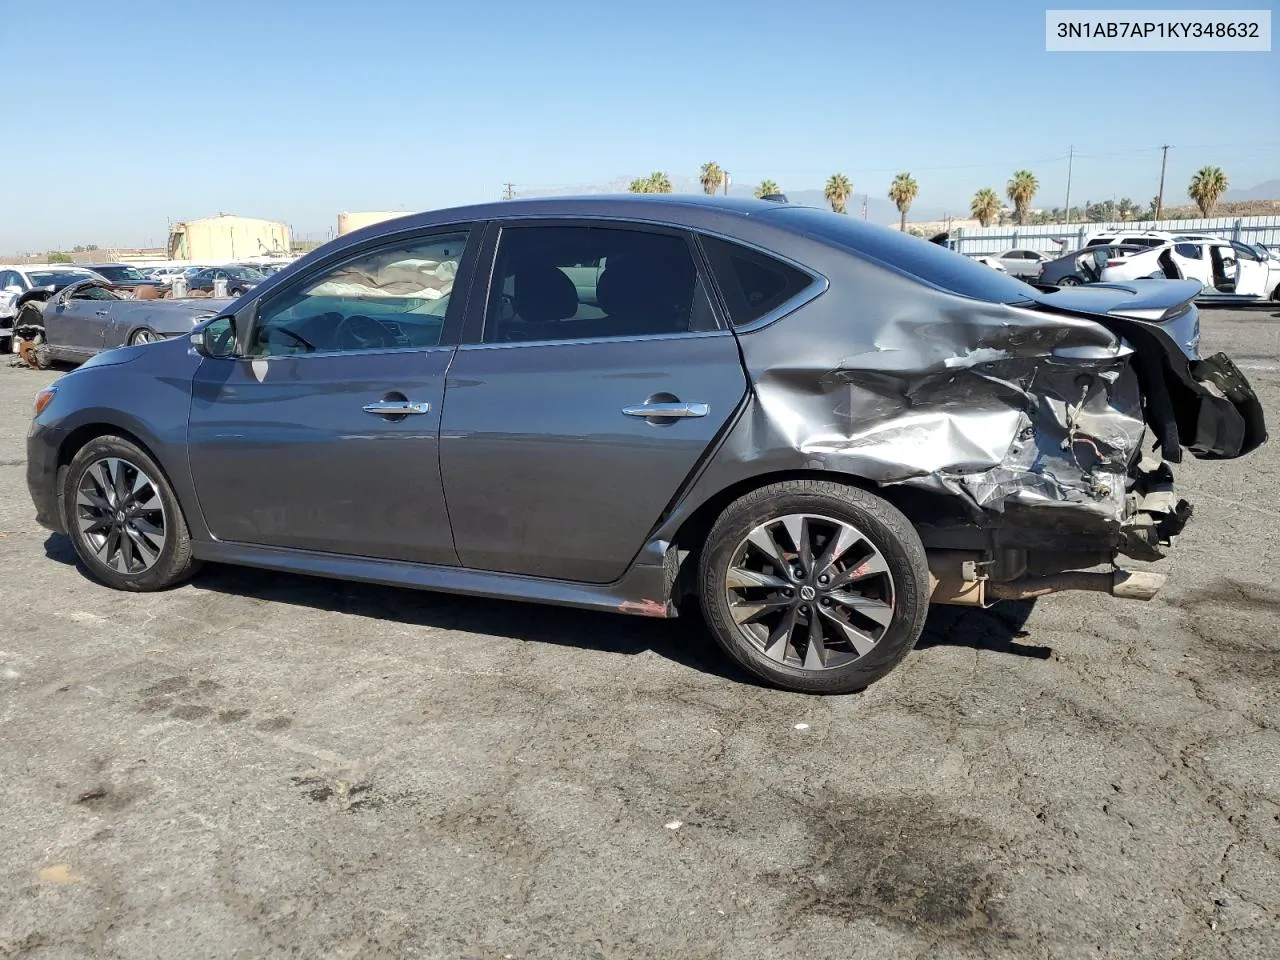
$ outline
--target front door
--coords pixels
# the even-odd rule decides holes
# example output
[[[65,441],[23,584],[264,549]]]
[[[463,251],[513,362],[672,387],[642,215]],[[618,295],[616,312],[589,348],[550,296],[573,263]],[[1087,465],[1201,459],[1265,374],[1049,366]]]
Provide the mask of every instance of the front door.
[[[118,295],[99,285],[87,284],[60,296],[56,296],[44,310],[45,338],[56,354],[74,359],[84,359],[100,351],[103,347],[105,330],[111,315],[111,305],[121,300]]]
[[[678,232],[628,226],[559,223],[505,227],[499,240],[481,341],[461,346],[449,371],[441,439],[441,469],[460,562],[471,568],[584,582],[610,582],[623,574],[661,515],[746,395],[747,383],[733,334],[718,323],[687,237]],[[594,281],[582,265],[603,264]]]
[[[456,228],[364,247],[339,263],[314,269],[258,303],[255,321],[241,339],[242,358],[203,360],[194,378],[188,435],[191,466],[201,511],[213,537],[226,541],[455,566],[456,562],[439,474],[438,435],[445,380],[466,298],[451,296],[470,232]]]

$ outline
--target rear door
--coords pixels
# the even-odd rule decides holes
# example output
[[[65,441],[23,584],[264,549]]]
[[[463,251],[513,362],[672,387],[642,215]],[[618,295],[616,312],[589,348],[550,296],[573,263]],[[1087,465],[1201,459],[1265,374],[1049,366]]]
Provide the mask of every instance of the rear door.
[[[489,237],[496,250],[481,324],[459,348],[448,374],[440,444],[441,470],[459,560],[465,567],[583,582],[610,582],[623,574],[678,491],[746,397],[747,383],[734,336],[715,313],[697,249],[684,231],[623,222],[557,220],[506,224]],[[602,265],[592,283],[591,265]]]

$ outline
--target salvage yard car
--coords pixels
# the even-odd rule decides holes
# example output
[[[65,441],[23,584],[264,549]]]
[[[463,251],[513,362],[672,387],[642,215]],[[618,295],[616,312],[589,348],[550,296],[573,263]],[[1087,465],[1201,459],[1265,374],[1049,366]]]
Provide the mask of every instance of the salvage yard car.
[[[190,274],[187,281],[189,290],[212,293],[218,280],[225,281],[227,294],[237,297],[251,290],[264,280],[265,276],[257,270],[245,266],[230,265],[203,269]]]
[[[1037,278],[1038,283],[1071,286],[1099,282],[1102,270],[1112,261],[1119,261],[1145,251],[1146,247],[1117,244],[1093,246],[1071,252],[1041,265]]]
[[[1107,260],[1100,270],[1100,282],[1126,281],[1134,278],[1155,277],[1196,280],[1201,286],[1200,299],[1207,303],[1245,303],[1280,299],[1280,263],[1263,256],[1261,252],[1244,243],[1219,239],[1183,239],[1124,258]]]
[[[1050,255],[1037,250],[1021,248],[1006,251],[995,258],[1010,275],[1022,279],[1031,279],[1037,277],[1043,265],[1053,259]]]
[[[33,290],[55,293],[72,283],[87,279],[97,279],[106,282],[101,276],[84,268],[55,264],[38,265],[0,265],[0,353],[9,351],[12,347],[14,323],[24,296]]]
[[[14,336],[33,345],[27,355],[36,367],[49,367],[53,361],[80,363],[101,352],[125,345],[135,345],[190,333],[197,322],[213,316],[224,306],[231,302],[229,298],[180,300],[156,299],[127,299],[121,296],[108,281],[100,279],[80,279],[56,291],[37,291],[22,297],[14,328]]]
[[[1243,457],[1266,440],[1262,410],[1247,380],[1224,355],[1199,355],[1198,283],[1160,281],[1043,291],[924,240],[822,210],[756,199],[631,195],[510,201],[405,217],[344,235],[313,251],[183,337],[104,352],[38,394],[28,441],[28,483],[40,524],[68,534],[87,572],[118,590],[157,591],[185,581],[204,560],[474,595],[536,601],[663,618],[698,604],[718,644],[739,663],[777,686],[815,693],[859,690],[897,666],[919,637],[930,602],[978,605],[1072,588],[1148,600],[1163,576],[1116,567],[1118,557],[1158,560],[1192,514],[1174,492],[1172,467],[1188,455],[1208,460]]]

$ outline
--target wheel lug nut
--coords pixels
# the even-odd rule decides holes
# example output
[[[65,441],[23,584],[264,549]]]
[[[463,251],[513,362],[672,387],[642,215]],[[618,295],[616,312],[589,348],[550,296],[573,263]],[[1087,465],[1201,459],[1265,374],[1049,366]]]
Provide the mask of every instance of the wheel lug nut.
[[[824,584],[828,583],[830,579],[828,575],[824,574],[817,579],[820,584]]]
[[[829,598],[823,598],[821,601],[821,605],[825,607],[830,606],[831,602]]]

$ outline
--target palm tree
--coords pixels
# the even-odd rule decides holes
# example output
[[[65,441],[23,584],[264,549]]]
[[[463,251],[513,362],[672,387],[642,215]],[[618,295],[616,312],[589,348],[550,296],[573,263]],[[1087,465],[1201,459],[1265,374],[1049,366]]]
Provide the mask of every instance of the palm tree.
[[[1204,217],[1209,217],[1222,194],[1229,188],[1228,176],[1219,167],[1207,166],[1197,171],[1191,180],[1188,189],[1188,195],[1195,201]]]
[[[648,179],[652,187],[650,192],[657,193],[673,193],[673,188],[671,182],[667,174],[661,171],[654,171]]]
[[[768,179],[761,182],[754,192],[755,198],[760,198],[768,195],[780,193],[781,191],[776,182]]]
[[[715,162],[709,162],[702,165],[700,173],[700,179],[705,195],[715,195],[725,180],[725,174],[721,167]]]
[[[1136,218],[1138,211],[1136,205],[1130,198],[1124,197],[1119,200],[1117,204],[1117,211],[1119,216],[1122,221],[1128,221]]]
[[[1017,170],[1007,184],[1007,196],[1014,203],[1017,220],[1019,225],[1023,225],[1031,202],[1039,186],[1037,179],[1030,170]]]
[[[847,203],[853,193],[853,186],[849,178],[840,172],[831,176],[826,185],[824,195],[835,213],[845,214]]]
[[[996,192],[991,188],[983,188],[976,192],[971,202],[971,213],[980,223],[984,227],[990,226],[992,220],[998,218],[1002,205],[1002,201]]]
[[[636,193],[654,193],[653,184],[650,178],[646,177],[643,178],[637,178],[632,180],[628,188],[629,192]]]
[[[912,203],[918,194],[918,184],[908,172],[902,172],[895,177],[888,191],[889,198],[894,201],[900,212],[901,217],[900,228],[902,232],[906,232],[906,215]]]

